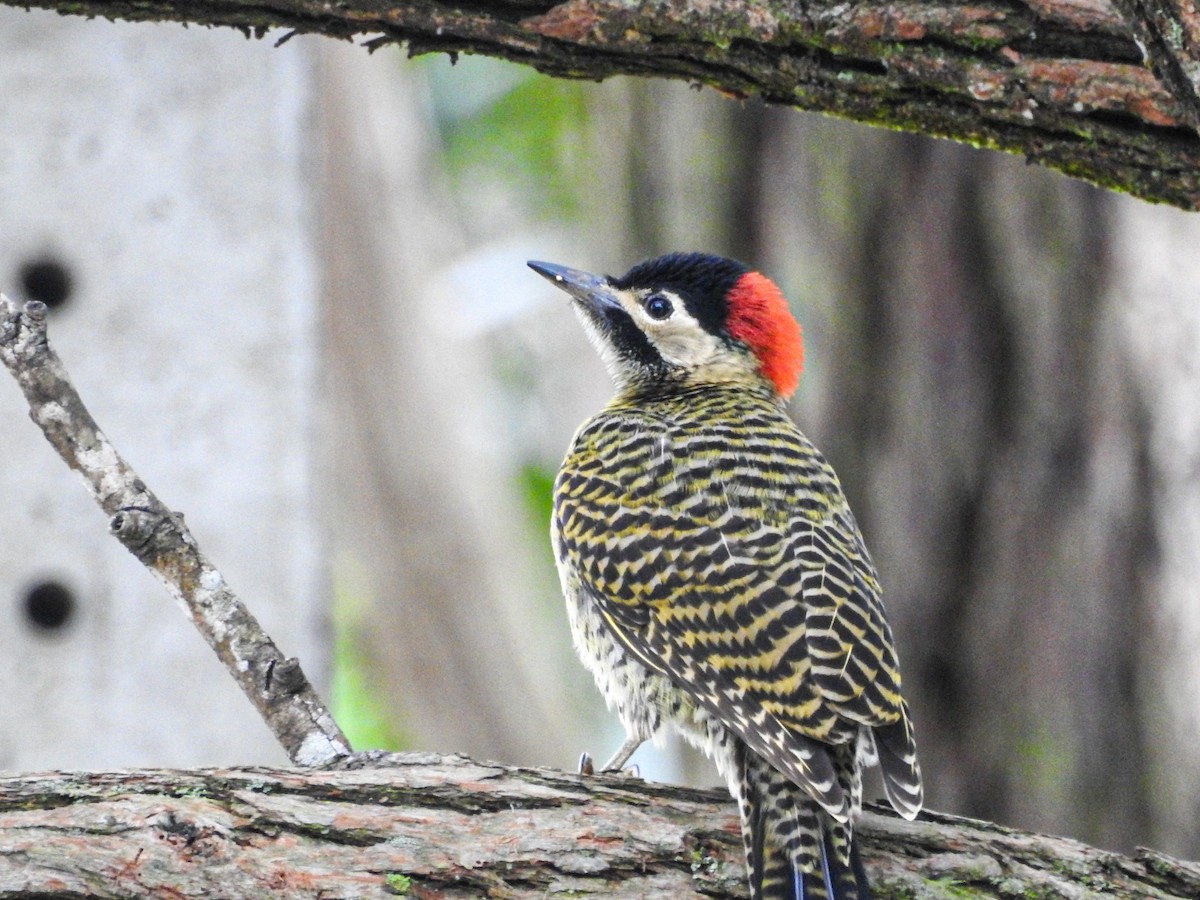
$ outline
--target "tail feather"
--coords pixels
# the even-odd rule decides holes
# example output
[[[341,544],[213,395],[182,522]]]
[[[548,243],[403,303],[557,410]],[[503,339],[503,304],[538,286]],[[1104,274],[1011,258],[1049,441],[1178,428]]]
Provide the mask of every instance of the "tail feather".
[[[871,900],[872,896],[853,838],[851,824],[834,821],[804,791],[743,745],[737,748],[738,797],[751,900]],[[856,780],[857,773],[851,770],[846,782]]]
[[[874,900],[858,851],[856,842],[851,838],[848,851],[843,847],[837,846],[831,829],[823,829],[820,849],[820,870],[812,873],[803,873],[797,867],[795,876],[796,886],[793,894],[784,896],[789,900],[793,897],[797,900]],[[843,861],[842,856],[848,856],[847,861]]]
[[[906,819],[914,819],[923,806],[923,789],[912,726],[905,703],[900,719],[892,724],[874,728],[874,740],[886,795],[893,808]]]
[[[846,833],[846,846],[839,846],[834,829],[824,829],[822,846],[824,870],[826,874],[826,888],[832,900],[874,900],[858,849],[858,844],[852,833]]]
[[[869,886],[869,882],[859,853],[857,841],[852,839],[850,849],[851,864],[850,869],[858,889],[858,900],[873,900],[872,892]]]

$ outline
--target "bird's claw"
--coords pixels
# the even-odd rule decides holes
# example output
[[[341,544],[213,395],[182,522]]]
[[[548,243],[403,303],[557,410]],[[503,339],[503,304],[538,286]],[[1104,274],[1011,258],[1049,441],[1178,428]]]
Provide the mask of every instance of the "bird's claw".
[[[599,774],[620,775],[630,778],[641,779],[639,765],[635,764],[627,767],[600,770]],[[589,753],[585,751],[580,754],[578,773],[584,776],[593,776],[597,774],[593,759]]]

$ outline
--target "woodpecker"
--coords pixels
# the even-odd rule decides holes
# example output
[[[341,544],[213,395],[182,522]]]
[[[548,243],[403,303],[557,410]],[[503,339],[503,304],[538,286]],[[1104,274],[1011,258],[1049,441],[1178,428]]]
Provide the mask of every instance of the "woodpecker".
[[[874,566],[833,469],[786,414],[785,402],[798,385],[804,354],[801,330],[775,283],[739,262],[707,254],[675,253],[638,264],[620,278],[534,261],[528,265],[565,292],[616,384],[615,398],[577,431],[555,481],[551,533],[575,648],[628,735],[605,769],[620,770],[640,744],[670,726],[714,760],[739,808],[751,897],[755,900],[867,900],[871,895],[852,834],[861,805],[861,767],[878,763],[888,801],[906,819],[917,816],[923,797],[912,724]]]

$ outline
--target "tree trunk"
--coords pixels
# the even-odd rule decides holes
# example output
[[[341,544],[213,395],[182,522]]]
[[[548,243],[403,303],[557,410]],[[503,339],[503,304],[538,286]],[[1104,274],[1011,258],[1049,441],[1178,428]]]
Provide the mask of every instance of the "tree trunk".
[[[575,756],[590,720],[575,712],[556,674],[572,661],[565,617],[556,617],[553,638],[543,624],[529,546],[548,541],[544,527],[526,534],[516,489],[516,464],[503,441],[492,438],[507,426],[477,346],[444,323],[455,298],[446,295],[444,266],[462,251],[463,236],[436,154],[430,122],[419,101],[426,86],[412,67],[383,66],[350,48],[329,45],[322,54],[325,201],[323,214],[328,374],[334,409],[326,450],[337,487],[330,504],[339,595],[355,609],[350,618],[379,678],[374,688],[409,749],[445,748],[543,764],[564,763]]]
[[[1149,421],[1109,286],[1112,198],[1095,189],[965,148],[850,129],[835,122],[788,123],[776,117],[763,170],[767,237],[759,257],[791,277],[812,347],[811,393],[820,397],[796,415],[839,471],[880,570],[927,770],[930,805],[1025,827],[1069,833],[1104,846],[1129,848],[1146,839],[1159,788],[1148,776],[1156,752],[1147,736],[1154,711],[1143,702],[1137,671],[1155,590],[1156,544],[1149,470]],[[798,142],[839,152],[796,154]],[[796,244],[813,248],[810,258],[783,252]],[[1191,839],[1176,834],[1173,849],[1191,852]],[[798,172],[783,165],[798,156],[811,161]]]

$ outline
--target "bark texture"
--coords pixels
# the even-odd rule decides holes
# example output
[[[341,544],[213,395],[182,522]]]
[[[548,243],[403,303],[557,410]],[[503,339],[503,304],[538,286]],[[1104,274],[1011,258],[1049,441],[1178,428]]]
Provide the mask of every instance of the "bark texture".
[[[1200,143],[1194,126],[1200,119],[1195,98],[1194,11],[1188,3],[1150,7],[1129,0],[1126,22],[1102,0],[1037,0],[937,5],[919,0],[861,3],[724,0],[570,0],[563,2],[488,0],[470,4],[424,0],[322,2],[318,0],[266,0],[252,5],[230,0],[194,4],[184,0],[34,0],[33,5],[74,13],[134,20],[172,20],[236,26],[260,36],[275,26],[341,37],[372,33],[371,47],[406,40],[410,53],[441,51],[482,53],[526,63],[552,75],[598,79],[620,74],[681,78],[739,97],[758,96],[770,102],[1020,153],[1030,160],[1106,186],[1188,209],[1200,208]],[[1143,45],[1168,87],[1145,65],[1133,30],[1167,36]]]
[[[723,792],[677,788],[617,777],[583,778],[549,770],[509,768],[456,756],[397,754],[357,760],[362,769],[323,771],[260,768],[23,775],[0,780],[0,897],[113,898],[219,896],[223,898],[542,897],[549,895],[670,898],[746,896],[735,807]],[[1200,868],[1145,851],[1131,858],[1089,848],[1076,842],[933,813],[914,824],[868,811],[861,822],[865,860],[881,898],[1083,897],[1158,900],[1195,897],[1200,890]]]
[[[1183,118],[1194,128],[1200,128],[1200,11],[1192,0],[1115,0],[1115,6],[1132,26],[1140,46],[1159,77],[1178,101]]]

